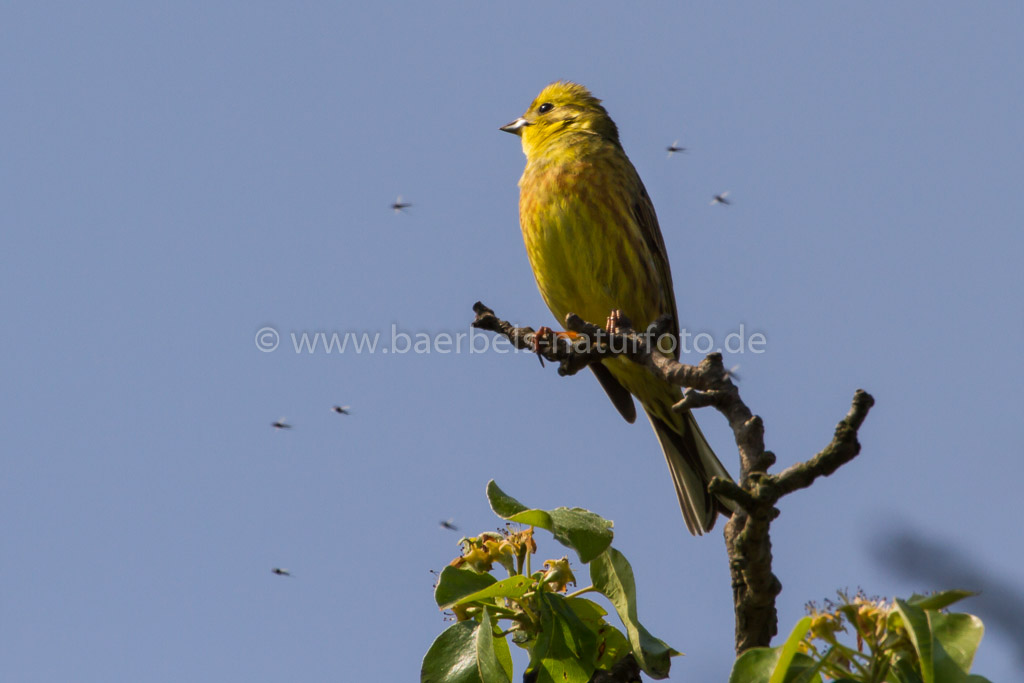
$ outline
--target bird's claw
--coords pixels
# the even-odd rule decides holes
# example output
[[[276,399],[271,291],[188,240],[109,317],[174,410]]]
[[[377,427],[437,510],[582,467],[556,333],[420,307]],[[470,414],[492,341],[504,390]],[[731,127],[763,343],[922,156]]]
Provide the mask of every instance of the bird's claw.
[[[620,309],[615,309],[608,314],[605,330],[610,334],[618,333],[622,328],[631,328],[631,322]]]
[[[533,342],[534,350],[542,367],[544,367],[544,360],[541,347],[541,340],[548,340],[554,333],[552,329],[546,326],[541,326],[534,334]]]

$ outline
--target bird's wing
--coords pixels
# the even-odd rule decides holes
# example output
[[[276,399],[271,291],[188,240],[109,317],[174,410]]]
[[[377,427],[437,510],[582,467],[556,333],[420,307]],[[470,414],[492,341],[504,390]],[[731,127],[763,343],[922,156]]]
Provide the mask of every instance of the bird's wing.
[[[656,272],[656,282],[660,283],[664,290],[658,294],[664,297],[667,307],[662,313],[670,313],[672,317],[670,332],[676,339],[674,357],[679,358],[679,321],[667,252],[652,202],[638,175],[633,171],[637,186],[636,199],[632,212]]]

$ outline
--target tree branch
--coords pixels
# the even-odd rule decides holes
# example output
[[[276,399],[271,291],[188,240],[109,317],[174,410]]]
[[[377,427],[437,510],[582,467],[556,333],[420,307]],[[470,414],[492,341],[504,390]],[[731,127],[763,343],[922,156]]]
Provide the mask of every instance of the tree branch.
[[[845,418],[837,425],[833,439],[827,447],[808,461],[791,466],[777,476],[778,488],[781,496],[809,486],[820,476],[829,476],[841,466],[854,458],[860,451],[860,444],[857,437],[858,431],[874,402],[873,398],[862,390],[858,390],[854,396],[851,408]]]
[[[772,572],[770,524],[780,513],[774,504],[783,496],[811,485],[818,477],[830,475],[861,452],[857,433],[875,400],[866,392],[857,389],[849,412],[837,427],[831,443],[808,461],[791,466],[776,476],[766,471],[775,463],[775,454],[764,449],[764,423],[748,409],[723,365],[721,353],[711,353],[695,366],[684,364],[659,351],[657,341],[670,330],[670,320],[665,315],[639,334],[624,326],[609,332],[570,313],[565,324],[572,334],[567,337],[551,334],[538,335],[532,328],[514,326],[498,317],[479,301],[474,307],[474,328],[493,331],[508,338],[517,348],[534,350],[542,357],[559,364],[559,375],[573,375],[592,363],[622,355],[646,367],[657,376],[684,389],[683,399],[672,407],[676,412],[712,406],[726,418],[733,432],[740,459],[738,482],[714,478],[709,485],[710,492],[736,507],[724,531],[734,594],[735,644],[737,654],[751,647],[768,646],[777,632],[776,598],[783,586]]]

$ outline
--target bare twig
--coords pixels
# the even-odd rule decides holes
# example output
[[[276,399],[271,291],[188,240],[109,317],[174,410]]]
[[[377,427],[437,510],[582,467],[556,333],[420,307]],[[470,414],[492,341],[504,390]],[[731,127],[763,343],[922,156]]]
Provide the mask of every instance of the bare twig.
[[[574,315],[567,316],[566,326],[573,334],[571,338],[536,334],[532,328],[515,326],[498,318],[491,309],[478,302],[474,307],[474,327],[496,332],[508,338],[517,348],[535,350],[541,356],[559,364],[559,375],[570,375],[604,359],[624,356],[649,368],[656,376],[685,389],[683,397],[672,409],[680,411],[712,406],[726,418],[733,432],[740,458],[740,474],[737,482],[715,478],[709,484],[710,493],[734,503],[737,509],[724,529],[734,595],[736,653],[752,647],[769,645],[777,630],[776,598],[782,586],[773,572],[769,524],[780,514],[775,504],[784,495],[811,485],[819,476],[827,476],[859,454],[858,431],[875,400],[866,392],[857,389],[849,412],[838,425],[831,443],[808,461],[791,466],[776,476],[766,471],[775,463],[774,453],[765,450],[763,421],[745,405],[723,364],[721,354],[711,353],[696,366],[687,365],[659,351],[655,342],[670,330],[670,320],[663,316],[640,335],[629,329],[618,329],[611,333]]]

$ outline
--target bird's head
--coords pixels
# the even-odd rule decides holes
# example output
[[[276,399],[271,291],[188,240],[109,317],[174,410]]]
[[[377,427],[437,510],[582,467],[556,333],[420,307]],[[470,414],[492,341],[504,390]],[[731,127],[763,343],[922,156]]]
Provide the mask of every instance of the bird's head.
[[[521,117],[501,128],[501,130],[518,135],[522,138],[523,150],[529,159],[536,153],[543,153],[551,145],[564,142],[576,135],[596,136],[619,144],[617,127],[601,104],[601,100],[593,96],[584,86],[571,82],[557,81],[544,88]]]

